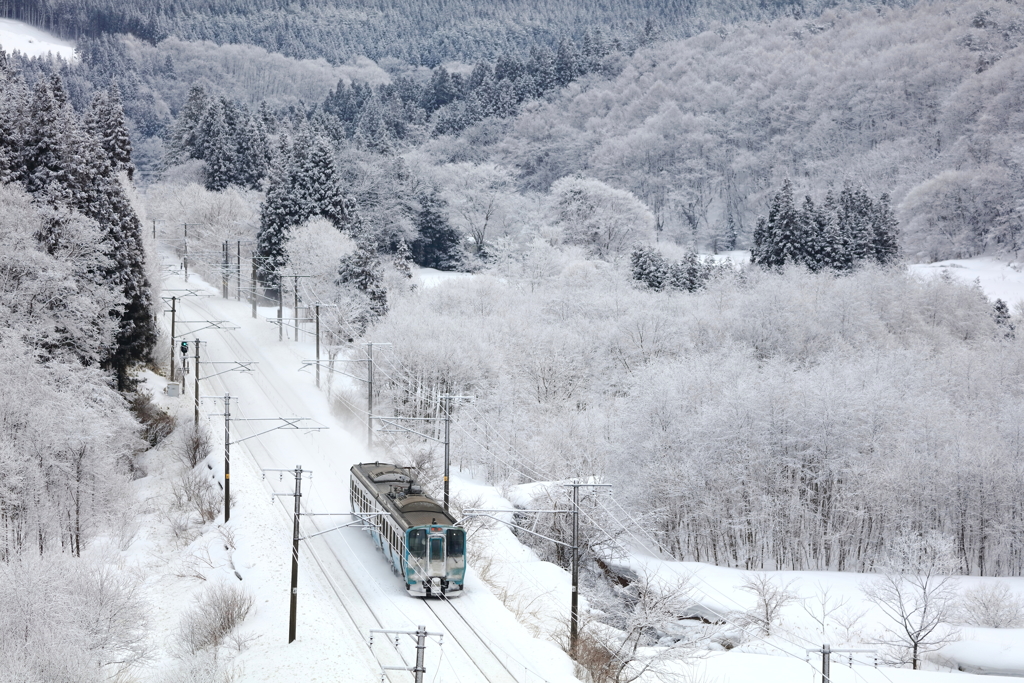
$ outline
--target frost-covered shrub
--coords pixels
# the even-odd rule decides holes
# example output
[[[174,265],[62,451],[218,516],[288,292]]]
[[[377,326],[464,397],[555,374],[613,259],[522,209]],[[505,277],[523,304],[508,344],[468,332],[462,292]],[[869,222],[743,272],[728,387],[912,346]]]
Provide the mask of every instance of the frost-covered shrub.
[[[207,588],[197,599],[195,603],[181,618],[176,641],[184,654],[193,655],[204,650],[220,646],[228,636],[250,613],[254,605],[254,599],[250,593],[240,586],[218,583]]]
[[[965,624],[993,628],[1017,628],[1024,627],[1024,597],[1013,592],[1005,582],[994,582],[983,584],[964,591],[960,598],[958,618]]]

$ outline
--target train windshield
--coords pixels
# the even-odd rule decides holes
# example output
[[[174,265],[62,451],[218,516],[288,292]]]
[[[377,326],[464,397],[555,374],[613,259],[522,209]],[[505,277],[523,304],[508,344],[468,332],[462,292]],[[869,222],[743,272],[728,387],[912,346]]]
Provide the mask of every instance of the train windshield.
[[[446,533],[447,539],[447,549],[449,557],[461,557],[465,551],[465,532],[460,529],[448,529]]]
[[[430,560],[434,561],[443,560],[444,558],[444,539],[440,537],[432,537],[430,540]]]
[[[425,529],[412,529],[408,535],[408,548],[410,555],[421,558],[426,556],[427,542],[427,533]]]

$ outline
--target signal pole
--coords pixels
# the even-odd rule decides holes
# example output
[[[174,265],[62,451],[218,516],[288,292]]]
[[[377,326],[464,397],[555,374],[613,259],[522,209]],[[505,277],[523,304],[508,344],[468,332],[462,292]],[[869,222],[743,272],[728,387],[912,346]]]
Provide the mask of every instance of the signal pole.
[[[224,397],[225,411],[224,454],[224,492],[225,496],[224,509],[224,520],[226,524],[230,518],[230,412],[230,394],[226,393]]]
[[[173,382],[175,377],[175,360],[176,362],[175,334],[176,296],[171,296],[171,331],[170,354],[170,381]]]
[[[194,341],[195,349],[195,387],[194,391],[195,399],[194,424],[198,426],[200,398],[199,390],[200,372],[200,341],[197,337]]]

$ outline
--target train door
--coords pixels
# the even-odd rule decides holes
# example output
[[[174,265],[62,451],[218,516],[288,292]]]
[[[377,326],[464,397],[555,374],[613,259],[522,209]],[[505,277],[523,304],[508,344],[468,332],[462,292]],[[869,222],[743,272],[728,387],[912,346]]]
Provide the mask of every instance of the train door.
[[[429,536],[428,549],[428,575],[431,577],[446,577],[446,571],[445,538],[443,534],[438,534]]]

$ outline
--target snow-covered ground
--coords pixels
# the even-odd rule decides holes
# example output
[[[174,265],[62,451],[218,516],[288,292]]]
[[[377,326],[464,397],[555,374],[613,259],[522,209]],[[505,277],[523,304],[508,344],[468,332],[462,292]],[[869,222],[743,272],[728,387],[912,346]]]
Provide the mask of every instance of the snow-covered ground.
[[[194,539],[173,537],[166,511],[171,467],[167,446],[148,454],[149,476],[134,483],[142,503],[139,532],[127,558],[146,573],[158,632],[171,637],[183,609],[211,582],[240,582],[256,596],[256,612],[245,623],[230,664],[237,681],[380,681],[380,666],[410,666],[414,654],[410,638],[403,638],[398,651],[379,635],[370,648],[370,629],[412,629],[421,624],[446,636],[427,645],[427,681],[575,681],[572,662],[553,642],[565,636],[570,590],[569,573],[539,559],[503,526],[491,522],[474,530],[470,541],[478,551],[468,576],[466,594],[450,605],[410,598],[365,533],[354,529],[332,531],[301,542],[296,643],[286,644],[292,497],[294,482],[291,470],[300,465],[313,476],[303,480],[303,510],[310,513],[348,512],[348,469],[352,464],[380,457],[367,451],[365,432],[332,413],[325,390],[316,388],[314,371],[301,363],[315,353],[311,339],[278,341],[278,329],[267,321],[277,310],[261,309],[254,320],[246,303],[223,299],[193,274],[187,287],[203,287],[211,296],[178,300],[178,320],[229,320],[238,330],[200,330],[201,360],[219,363],[201,366],[201,412],[219,441],[206,472],[213,482],[223,482],[223,401],[212,398],[230,392],[232,398],[232,457],[232,516],[228,525],[219,520]],[[786,607],[770,638],[750,629],[732,634],[737,646],[727,651],[720,647],[674,667],[686,680],[782,682],[820,680],[820,656],[806,654],[826,641],[833,647],[871,648],[882,616],[864,597],[862,586],[875,577],[850,573],[768,572],[769,577],[811,605],[822,589],[846,603],[847,618],[821,629],[798,601]],[[1024,676],[1024,629],[964,628],[961,640],[928,657],[925,672],[874,666],[871,655],[858,654],[850,667],[840,655],[833,658],[833,682],[938,682],[982,673]],[[622,562],[622,569],[668,581],[675,577],[688,579],[702,614],[734,616],[753,607],[755,597],[741,588],[750,573],[703,564],[668,562],[652,554],[642,533],[635,533],[632,556]],[[980,277],[987,294],[1013,302],[1024,298],[1024,278],[998,261],[980,261],[949,268],[956,276]],[[478,507],[505,509],[514,504],[527,504],[537,484],[502,492],[486,484],[458,474],[452,480],[453,495]],[[306,417],[323,431],[281,430],[253,436],[276,423],[241,421],[277,417]],[[306,517],[302,524],[304,537],[346,523],[345,517]],[[159,397],[164,404],[190,419],[193,375],[189,375],[182,398]],[[168,647],[152,663],[154,673],[178,666]],[[173,273],[164,284],[164,296],[180,295],[185,283]],[[234,361],[256,361],[255,372],[223,372]],[[420,286],[435,286],[449,277],[426,272]],[[1019,595],[1024,595],[1024,579],[1002,579]],[[411,681],[408,671],[391,671],[387,681]],[[167,380],[151,374],[147,382],[160,393]],[[964,578],[964,586],[991,583],[994,579]],[[1000,675],[987,675],[985,681],[1014,680]],[[179,324],[178,330],[202,327],[202,323]],[[937,268],[913,267],[918,272],[940,272]],[[289,470],[263,474],[261,467]]]
[[[61,56],[65,59],[71,61],[74,57],[74,46],[71,42],[61,40],[41,30],[19,21],[0,18],[0,47],[10,54],[16,50],[29,57],[45,56],[50,53]]]
[[[929,264],[913,264],[909,267],[912,272],[923,275],[937,275],[943,272],[966,282],[978,282],[985,293],[991,300],[1000,299],[1006,302],[1012,312],[1016,303],[1024,301],[1024,275],[1021,264],[1004,257],[983,256],[970,259],[947,260]]]

